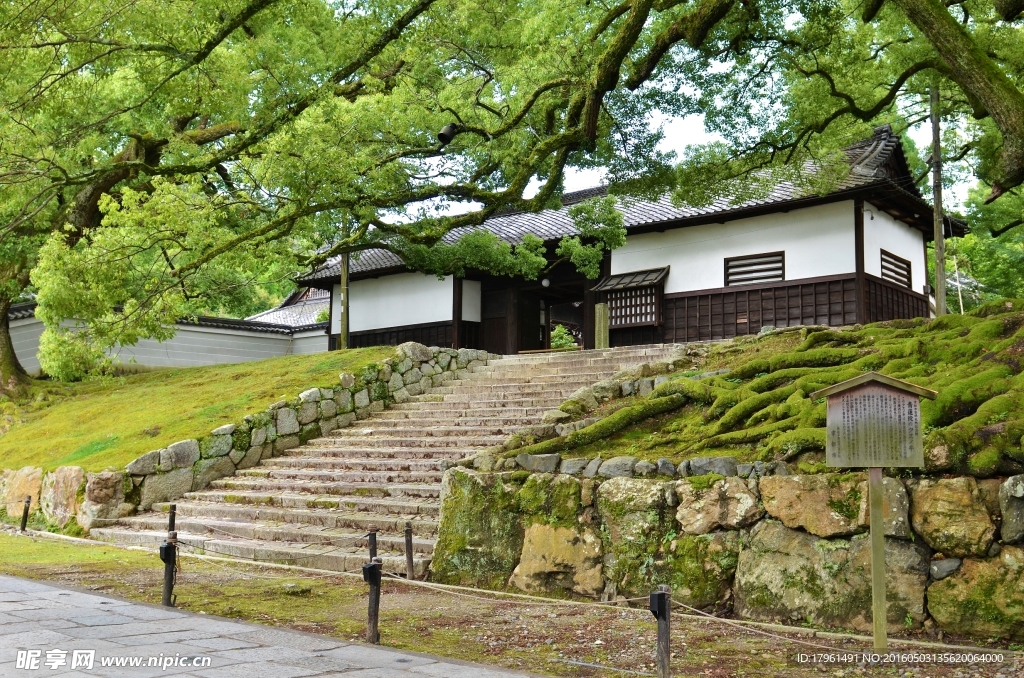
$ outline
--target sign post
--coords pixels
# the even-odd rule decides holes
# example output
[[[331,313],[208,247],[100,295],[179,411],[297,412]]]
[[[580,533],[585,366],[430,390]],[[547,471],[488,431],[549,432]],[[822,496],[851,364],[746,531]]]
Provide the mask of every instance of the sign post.
[[[826,463],[830,468],[868,468],[872,589],[872,612],[875,650],[883,650],[887,647],[883,495],[883,468],[922,468],[924,464],[920,409],[920,397],[935,399],[937,392],[910,383],[874,372],[869,372],[810,394],[811,400],[827,397],[826,448]]]

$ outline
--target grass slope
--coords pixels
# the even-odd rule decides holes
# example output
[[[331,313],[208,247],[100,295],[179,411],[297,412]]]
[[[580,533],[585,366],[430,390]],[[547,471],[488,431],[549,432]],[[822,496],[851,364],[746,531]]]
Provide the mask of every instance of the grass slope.
[[[339,372],[355,372],[362,366],[393,355],[391,346],[306,355],[288,356],[246,363],[161,370],[126,376],[98,378],[75,384],[40,382],[33,388],[32,399],[24,403],[0,403],[0,419],[6,414],[15,422],[0,438],[0,468],[19,468],[30,464],[48,470],[65,465],[78,465],[91,472],[110,467],[120,468],[142,454],[182,439],[198,437],[221,425],[240,421],[243,416],[263,409],[277,400],[293,398],[301,391],[314,386],[330,387],[337,383]]]
[[[613,401],[603,407],[604,420],[570,435],[517,450],[513,454],[562,451],[567,456],[612,456],[628,454],[652,460],[662,457],[677,461],[698,456],[732,455],[744,460],[794,459],[806,473],[821,470],[825,436],[825,401],[808,399],[811,392],[873,370],[939,391],[938,399],[921,403],[926,450],[945,450],[950,463],[944,468],[981,477],[1024,472],[1021,438],[1024,433],[1024,300],[1003,300],[986,305],[965,316],[949,315],[937,320],[899,320],[838,330],[817,328],[752,337],[715,345],[696,371],[685,373],[658,387],[648,398]],[[724,370],[729,372],[701,378],[699,374]]]

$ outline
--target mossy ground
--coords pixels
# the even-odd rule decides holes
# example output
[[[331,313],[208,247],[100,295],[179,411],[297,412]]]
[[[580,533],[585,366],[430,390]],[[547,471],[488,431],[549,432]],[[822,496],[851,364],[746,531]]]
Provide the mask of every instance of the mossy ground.
[[[986,305],[967,315],[951,315],[935,320],[899,320],[841,329],[805,328],[715,344],[695,370],[675,374],[646,398],[617,399],[601,406],[605,419],[558,442],[548,441],[516,451],[536,453],[559,447],[564,456],[632,456],[653,461],[663,457],[676,462],[699,456],[733,456],[743,461],[786,459],[798,462],[805,473],[825,470],[820,454],[825,444],[825,402],[808,398],[816,390],[873,370],[939,391],[938,399],[921,404],[927,448],[946,446],[952,461],[947,470],[983,477],[1024,472],[1021,438],[1024,433],[1024,300],[1003,300]],[[638,420],[635,413],[658,402],[665,404],[650,416]],[[627,426],[610,425],[616,419],[631,421]],[[726,373],[696,378],[723,369]],[[667,398],[680,398],[674,405]]]
[[[655,623],[646,608],[586,608],[470,598],[384,581],[379,627],[383,645],[547,675],[589,677],[621,675],[615,668],[654,675]],[[357,643],[365,631],[367,586],[357,577],[317,576],[248,564],[183,558],[175,591],[180,609],[332,636]],[[163,567],[156,553],[120,549],[112,546],[61,542],[0,532],[0,573],[70,585],[153,604],[160,600]],[[823,675],[819,666],[795,663],[795,654],[814,650],[798,644],[799,637],[785,634],[771,638],[749,630],[688,618],[672,619],[673,676],[793,676],[800,678]],[[841,667],[842,676],[907,676],[905,666],[886,668]],[[961,667],[932,665],[912,670],[916,676],[954,677]],[[841,650],[867,650],[863,644],[805,637],[804,641]],[[970,675],[992,676],[1007,669],[1006,665],[973,666]],[[578,663],[600,664],[609,670],[583,666]],[[833,666],[828,675],[839,675]]]
[[[94,472],[109,467],[120,468],[140,455],[179,440],[198,437],[223,424],[239,422],[243,416],[258,412],[277,400],[294,398],[299,392],[314,386],[334,387],[340,372],[357,372],[360,367],[393,355],[393,347],[377,347],[308,355],[288,356],[246,363],[175,369],[164,369],[132,375],[97,378],[74,384],[34,381],[29,398],[22,402],[0,402],[0,422],[10,415],[9,430],[0,436],[0,468],[18,468],[31,465],[50,470],[63,465],[77,465]]]

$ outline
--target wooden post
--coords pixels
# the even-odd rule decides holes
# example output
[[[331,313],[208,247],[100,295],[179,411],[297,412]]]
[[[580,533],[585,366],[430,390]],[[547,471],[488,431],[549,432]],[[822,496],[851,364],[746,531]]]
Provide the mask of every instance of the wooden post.
[[[369,553],[371,561],[377,557],[377,537],[378,527],[374,525],[370,525],[368,531],[368,541]]]
[[[374,557],[369,565],[364,566],[364,578],[370,585],[368,609],[368,621],[366,639],[369,644],[380,644],[380,636],[378,628],[379,622],[379,610],[381,591],[381,559]]]
[[[942,202],[942,174],[939,88],[937,80],[931,89],[932,156],[933,190],[933,234],[934,240],[935,290],[935,299],[936,317],[946,314],[946,298],[944,226],[944,220]]]
[[[451,348],[456,349],[462,348],[463,340],[461,331],[462,327],[462,311],[463,279],[453,275],[453,298],[452,321],[452,337]]]
[[[407,580],[415,580],[415,575],[413,553],[413,532],[411,522],[407,521],[405,525],[405,544],[406,570]]]
[[[175,528],[176,514],[176,504],[170,504],[168,527],[168,536],[166,542],[160,547],[160,557],[164,564],[164,580],[162,596],[162,605],[168,607],[174,607],[173,591],[176,575],[176,548],[177,540]]]
[[[31,495],[27,495],[24,501],[24,505],[22,518],[20,528],[20,530],[23,534],[26,530],[28,517],[30,509],[31,501]]]
[[[605,349],[609,348],[609,311],[607,303],[599,303],[595,305],[595,338],[594,349]]]
[[[340,268],[340,294],[341,296],[339,306],[339,335],[337,345],[337,349],[349,349],[349,262],[350,256],[348,252],[344,252],[341,257]]]
[[[885,650],[887,646],[887,621],[884,526],[883,497],[883,477],[881,468],[873,467],[869,469],[868,487],[869,493],[869,511],[871,552],[872,604],[874,645],[874,650]]]
[[[670,678],[671,674],[670,665],[670,630],[671,608],[671,588],[666,585],[659,585],[658,590],[665,598],[665,612],[658,617],[657,648],[657,668],[659,678]]]

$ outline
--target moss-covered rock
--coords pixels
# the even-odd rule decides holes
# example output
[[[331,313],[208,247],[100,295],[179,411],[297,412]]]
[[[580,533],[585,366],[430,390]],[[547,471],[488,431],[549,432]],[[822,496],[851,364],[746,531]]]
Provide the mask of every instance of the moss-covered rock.
[[[983,501],[975,478],[959,477],[938,480],[924,479],[908,483],[911,495],[911,524],[913,529],[932,548],[949,556],[964,557],[986,555],[992,543],[995,533],[995,526]]]
[[[947,632],[989,638],[1006,638],[1024,641],[1024,549],[1005,545],[998,557],[986,560],[967,558],[957,573],[934,583],[928,589],[928,610],[937,623]]]
[[[747,481],[738,477],[725,477],[717,476],[716,480],[706,487],[695,481],[704,477],[697,476],[675,483],[674,491],[678,500],[678,504],[675,515],[682,532],[691,535],[703,535],[718,529],[736,530],[751,525],[764,515],[764,511],[759,504],[757,494],[748,487]]]
[[[663,483],[656,481],[618,477],[605,481],[599,486],[597,506],[602,522],[602,535],[607,567],[605,575],[618,592],[633,596],[649,593],[655,573],[654,565],[662,548],[665,537],[670,531],[670,520],[665,518],[666,501]]]
[[[770,476],[760,479],[759,488],[765,511],[789,528],[802,528],[819,537],[849,536],[864,529],[858,521],[863,494],[860,484],[866,480],[863,473]]]
[[[529,476],[516,496],[517,506],[527,525],[539,523],[555,526],[572,527],[577,524],[577,517],[580,511],[580,481],[575,477],[559,474],[537,473]]]
[[[742,541],[741,535],[737,530],[697,535],[681,535],[670,540],[664,549],[663,557],[657,563],[653,583],[671,585],[673,599],[691,607],[704,608],[724,604],[732,587]]]
[[[502,474],[484,474],[460,468],[452,468],[445,472],[442,482],[440,518],[437,539],[430,567],[431,579],[442,583],[494,588],[500,588],[504,586],[520,559],[524,535],[517,499],[521,485]]]
[[[604,579],[602,575],[602,547],[600,538],[591,528],[574,528],[538,523],[526,528],[520,561],[511,575],[510,583],[524,591],[532,593],[548,593],[564,591],[571,591],[584,596],[597,597],[604,588]]]
[[[790,529],[775,521],[765,519],[752,530],[749,545],[740,552],[735,579],[735,611],[740,617],[767,621],[808,622],[818,625],[845,627],[865,631],[871,628],[870,542],[865,536],[849,539],[819,539],[804,532]],[[919,626],[925,619],[925,588],[928,576],[928,551],[923,545],[888,538],[885,543],[887,571],[887,617],[890,624],[904,626],[909,619],[911,628]]]

